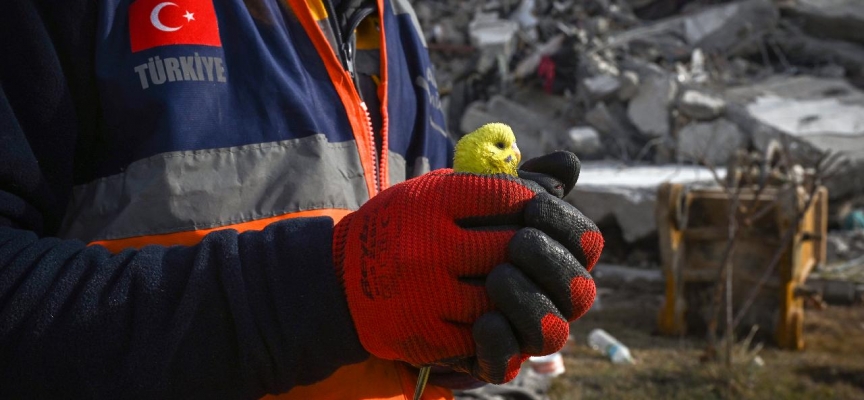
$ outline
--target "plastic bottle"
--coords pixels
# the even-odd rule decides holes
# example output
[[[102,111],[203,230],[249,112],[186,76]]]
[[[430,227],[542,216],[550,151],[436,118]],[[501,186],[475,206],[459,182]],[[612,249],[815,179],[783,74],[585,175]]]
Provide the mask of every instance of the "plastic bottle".
[[[605,354],[612,362],[618,364],[625,363],[634,364],[635,362],[628,348],[607,332],[601,329],[594,329],[589,334],[588,339],[588,343],[590,347]]]

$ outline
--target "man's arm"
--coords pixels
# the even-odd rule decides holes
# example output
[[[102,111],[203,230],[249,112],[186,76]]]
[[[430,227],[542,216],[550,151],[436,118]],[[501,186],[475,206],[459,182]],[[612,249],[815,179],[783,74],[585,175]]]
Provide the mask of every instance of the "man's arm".
[[[341,365],[360,361],[368,357],[357,339],[340,286],[329,263],[332,223],[328,218],[294,220],[275,223],[262,231],[239,234],[231,230],[211,233],[198,245],[190,247],[150,246],[113,255],[100,246],[86,246],[78,241],[36,237],[32,232],[0,227],[0,398],[80,397],[85,398],[251,398],[323,379]]]
[[[41,3],[14,0],[0,16],[0,133],[0,398],[246,398],[287,389],[324,378],[341,365],[360,361],[368,356],[358,342],[340,285],[333,273],[331,249],[332,223],[329,219],[297,220],[275,223],[264,231],[241,234],[231,231],[214,232],[194,247],[153,247],[113,254],[100,247],[51,237],[61,218],[76,169],[86,165],[90,152],[80,146],[96,135],[96,113],[95,82],[68,81],[69,75],[88,80],[88,74],[71,69],[93,67],[89,46],[96,45],[95,26],[83,33],[72,25],[95,23],[95,2],[74,1],[49,7]]]

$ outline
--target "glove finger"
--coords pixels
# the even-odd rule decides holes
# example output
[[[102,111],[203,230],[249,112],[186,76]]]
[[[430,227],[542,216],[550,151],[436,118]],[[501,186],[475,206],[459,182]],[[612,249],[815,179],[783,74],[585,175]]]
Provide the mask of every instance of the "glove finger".
[[[571,191],[577,182],[581,168],[580,162],[577,156],[571,152],[563,151],[559,151],[548,154],[525,161],[519,169],[523,171],[543,174],[553,177],[563,184],[563,195],[558,197],[563,197]]]
[[[594,300],[596,293],[595,283],[587,271],[565,247],[541,231],[533,228],[525,228],[518,231],[509,244],[509,259],[549,297],[567,321],[571,321],[581,317],[590,307]]]
[[[495,306],[510,322],[515,332],[523,354],[532,355],[545,355],[553,353],[562,347],[566,343],[569,333],[569,325],[550,299],[521,271],[511,264],[502,264],[495,268],[487,278],[486,288],[490,298]]]
[[[595,223],[586,217],[577,209],[565,201],[545,193],[540,193],[527,206],[525,210],[525,222],[527,226],[539,229],[561,244],[571,252],[584,267],[587,271],[591,271],[599,258],[603,248],[604,240]]]
[[[552,176],[541,173],[518,170],[518,175],[521,179],[531,181],[536,183],[543,187],[545,191],[559,198],[563,198],[565,194],[564,191],[564,183]]]
[[[492,311],[483,315],[473,325],[473,336],[476,346],[476,357],[471,359],[472,365],[469,366],[469,373],[477,378],[491,383],[498,384],[512,380],[517,374],[522,363],[527,357],[520,354],[518,341],[507,319],[499,312]]]

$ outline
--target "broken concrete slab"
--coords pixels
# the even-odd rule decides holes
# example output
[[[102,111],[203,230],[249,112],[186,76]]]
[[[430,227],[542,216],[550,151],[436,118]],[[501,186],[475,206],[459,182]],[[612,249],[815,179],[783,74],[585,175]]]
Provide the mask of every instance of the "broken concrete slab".
[[[627,114],[631,122],[645,136],[650,138],[670,136],[670,107],[676,96],[677,84],[669,75],[655,75],[653,76],[643,77],[643,81],[635,97],[631,99],[628,107]]]
[[[569,130],[568,135],[569,140],[564,144],[563,149],[570,151],[581,157],[590,157],[601,153],[603,149],[600,133],[592,127],[587,126],[581,127],[574,127]]]
[[[618,92],[618,99],[622,101],[627,101],[633,98],[637,94],[640,83],[639,75],[633,71],[624,71],[620,77],[620,82],[621,86]]]
[[[706,9],[691,16],[684,17],[683,22],[686,40],[694,49],[699,48],[709,52],[718,51],[726,51],[740,45],[744,42],[757,38],[759,33],[773,30],[779,19],[779,12],[771,0],[748,0]]]
[[[608,149],[608,152],[621,159],[629,159],[630,155],[633,155],[639,150],[634,141],[640,133],[629,124],[626,115],[626,111],[622,105],[617,103],[607,104],[600,102],[585,114],[585,120],[611,141],[617,150]]]
[[[773,36],[777,45],[792,63],[803,65],[822,65],[822,69],[826,67],[842,67],[845,71],[837,76],[838,78],[845,76],[859,87],[864,87],[864,45],[856,43],[836,40],[814,38],[788,26],[787,28]]]
[[[663,271],[659,269],[651,269],[637,268],[621,265],[602,263],[598,263],[592,271],[592,276],[598,280],[609,280],[622,281],[627,283],[634,282],[661,283],[665,281]]]
[[[587,98],[593,101],[605,100],[615,96],[622,86],[622,84],[617,77],[605,74],[588,77],[582,80],[580,87]]]
[[[809,33],[819,37],[853,41],[864,43],[864,3],[860,0],[796,0],[788,6],[787,11],[802,21],[804,29]]]
[[[692,122],[680,130],[677,135],[677,152],[680,161],[692,161],[708,165],[721,167],[727,165],[728,160],[739,149],[745,147],[747,141],[746,137],[735,124],[725,119],[717,119],[710,122]]]
[[[722,98],[714,96],[694,90],[686,90],[682,95],[678,102],[677,110],[684,115],[693,119],[705,121],[714,119],[718,117],[725,111],[726,103]]]
[[[735,103],[734,110],[730,108],[730,118],[751,135],[755,146],[764,150],[770,140],[783,137],[792,142],[793,150],[815,154],[830,152],[840,154],[845,164],[825,183],[829,190],[829,195],[835,199],[864,192],[864,93],[843,80],[802,76],[792,77],[779,77],[757,84],[734,88],[727,91],[725,97],[730,104]]]
[[[620,33],[609,38],[612,46],[643,43],[663,47],[670,56],[681,59],[688,58],[694,49],[700,48],[706,51],[736,54],[747,50],[747,45],[757,43],[762,33],[774,30],[779,19],[779,12],[771,0],[746,0],[707,8],[689,15],[665,19],[654,24]]]
[[[684,183],[696,185],[712,185],[715,181],[709,169],[703,167],[670,165],[660,166],[627,166],[618,163],[602,162],[584,162],[582,166],[579,182],[576,187],[565,199],[580,209],[586,216],[599,223],[612,219],[621,229],[624,240],[629,244],[648,237],[656,232],[655,210],[657,191],[660,185],[665,182]],[[721,178],[726,175],[724,171],[717,171]]]

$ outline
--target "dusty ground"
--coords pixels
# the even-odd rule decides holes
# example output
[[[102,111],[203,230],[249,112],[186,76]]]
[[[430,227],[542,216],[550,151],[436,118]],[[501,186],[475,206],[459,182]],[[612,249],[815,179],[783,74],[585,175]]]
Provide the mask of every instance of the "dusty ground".
[[[554,381],[550,395],[552,399],[788,399],[864,399],[864,306],[830,306],[824,310],[806,309],[805,314],[805,330],[806,350],[799,352],[784,351],[767,346],[757,354],[764,360],[763,368],[741,361],[737,364],[733,374],[734,390],[729,392],[725,369],[717,362],[701,363],[700,358],[707,342],[701,337],[665,337],[654,335],[655,318],[662,299],[662,288],[656,285],[627,284],[610,287],[602,284],[601,310],[592,311],[573,325],[571,341],[565,349],[566,373]],[[604,328],[628,346],[640,363],[634,365],[614,365],[585,345],[588,332],[594,328]]]

